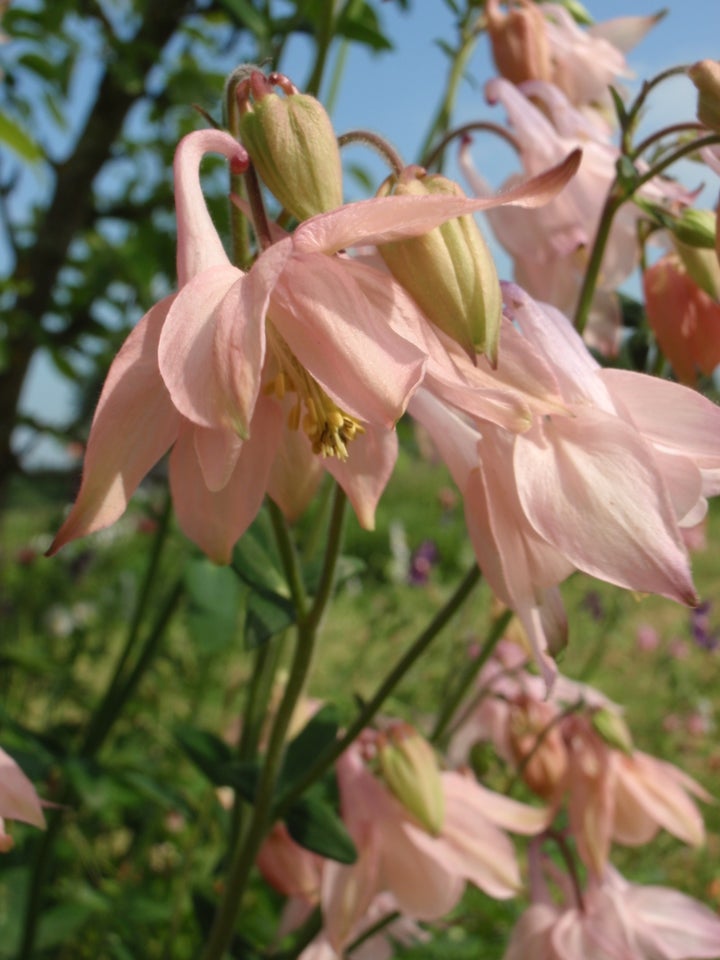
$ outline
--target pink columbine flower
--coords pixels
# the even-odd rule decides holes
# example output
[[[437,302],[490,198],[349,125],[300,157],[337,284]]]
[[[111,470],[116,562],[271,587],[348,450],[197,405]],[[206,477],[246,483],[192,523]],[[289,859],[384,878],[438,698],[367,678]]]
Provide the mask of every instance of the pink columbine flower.
[[[13,847],[13,838],[5,831],[4,820],[16,820],[41,828],[45,828],[45,820],[40,800],[31,782],[12,758],[4,750],[0,749],[0,852],[8,852]]]
[[[383,891],[390,892],[404,915],[417,919],[436,920],[454,907],[462,895],[467,881],[472,883],[494,898],[502,899],[514,896],[521,886],[519,869],[513,848],[504,830],[530,835],[540,832],[547,824],[547,811],[522,804],[485,789],[471,777],[453,771],[440,774],[444,800],[444,819],[436,835],[431,835],[368,769],[358,747],[351,747],[340,760],[337,768],[343,818],[361,853],[358,863],[350,867],[337,867],[336,881],[352,891],[365,891],[362,897],[356,893],[358,916],[375,893]],[[326,918],[326,926],[339,922],[337,911]],[[343,921],[350,928],[355,920],[350,912]],[[346,896],[343,900],[348,911],[352,901]]]
[[[601,882],[593,881],[583,896],[582,906],[569,899],[558,907],[547,896],[530,906],[517,924],[503,960],[586,960],[591,957],[595,960],[711,960],[720,956],[720,918],[705,905],[671,888],[630,884],[614,870],[608,870]]]
[[[720,492],[720,410],[697,393],[679,385],[637,373],[599,368],[566,318],[551,306],[537,304],[517,286],[505,285],[506,312],[554,375],[564,405],[535,419],[531,429],[515,435],[489,424],[471,421],[454,413],[423,389],[412,398],[410,411],[430,433],[464,497],[468,529],[481,568],[498,597],[518,613],[541,660],[549,642],[563,629],[557,587],[575,568],[628,589],[659,594],[692,605],[696,598],[680,527],[695,527],[707,509],[706,497]],[[544,660],[548,677],[553,667]]]
[[[290,489],[307,490],[303,473],[312,457],[320,456],[346,490],[363,526],[372,526],[376,502],[393,466],[396,447],[393,427],[423,377],[427,363],[420,332],[427,323],[412,300],[389,275],[337,252],[359,244],[376,244],[422,233],[452,217],[508,202],[531,204],[546,202],[572,176],[579,157],[489,202],[447,197],[392,197],[359,202],[311,219],[264,251],[247,274],[230,264],[210,218],[199,184],[199,162],[206,151],[219,152],[238,168],[247,162],[245,153],[229,134],[207,129],[188,135],[178,146],[175,162],[179,292],[154,305],[131,333],[110,368],[92,424],[79,497],[48,552],[52,553],[70,540],[110,525],[124,512],[131,494],[151,467],[170,449],[170,483],[180,527],[213,559],[226,563],[235,542],[253,519],[268,488],[291,513],[300,506]],[[304,436],[301,445],[287,435],[301,426]],[[397,330],[414,331],[414,342]],[[283,404],[289,405],[289,421],[284,419]]]
[[[575,109],[560,88],[537,80],[517,86],[497,77],[486,85],[486,98],[492,103],[501,103],[506,109],[514,136],[520,145],[522,166],[526,175],[551,164],[581,144],[584,154],[578,173],[561,195],[540,210],[526,212],[509,208],[489,211],[488,216],[495,235],[514,260],[515,280],[536,298],[555,305],[570,316],[574,313],[590,250],[595,236],[606,196],[615,177],[618,152],[605,126]],[[638,260],[636,224],[641,213],[629,202],[616,214],[605,253],[586,338],[590,344],[609,356],[616,352],[619,310],[614,292],[631,273]],[[659,177],[641,189],[640,195],[659,204],[690,202],[689,193]],[[473,167],[466,144],[460,153],[462,171],[476,196],[487,196],[490,188]],[[507,185],[518,179],[512,176]]]
[[[705,840],[703,819],[694,798],[710,802],[711,797],[697,782],[674,766],[633,748],[619,707],[593,688],[559,676],[549,694],[540,679],[527,671],[525,653],[509,641],[502,644],[479,678],[480,702],[453,738],[451,757],[462,763],[475,741],[489,740],[509,766],[521,770],[524,782],[557,812],[567,805],[570,830],[584,864],[596,877],[603,876],[612,841],[629,847],[646,844],[663,828],[689,845],[698,846]]]

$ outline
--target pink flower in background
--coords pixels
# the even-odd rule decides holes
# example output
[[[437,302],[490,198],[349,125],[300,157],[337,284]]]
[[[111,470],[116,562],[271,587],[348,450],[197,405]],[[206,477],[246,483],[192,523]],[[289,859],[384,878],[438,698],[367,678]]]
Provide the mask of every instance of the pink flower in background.
[[[489,81],[485,92],[490,103],[500,102],[506,109],[513,134],[518,141],[525,176],[554,162],[574,148],[582,147],[583,157],[578,173],[558,197],[537,211],[523,211],[507,208],[487,212],[495,236],[514,260],[515,280],[533,296],[556,306],[570,316],[574,313],[591,246],[594,239],[607,193],[614,179],[619,152],[611,140],[610,130],[594,116],[589,117],[575,109],[561,90],[551,84],[538,81],[516,86],[500,78]],[[616,353],[619,313],[615,292],[638,262],[636,225],[641,212],[632,204],[625,204],[616,215],[604,257],[586,340],[608,356]],[[642,188],[639,195],[659,204],[690,202],[690,194],[669,181],[658,178]],[[460,166],[474,194],[487,197],[491,189],[473,167],[466,145],[460,153]],[[506,187],[516,182],[517,175],[506,181]]]
[[[548,697],[540,678],[527,672],[526,654],[516,645],[506,640],[486,666],[478,679],[479,703],[455,734],[450,754],[457,763],[465,760],[475,742],[489,740],[504,760],[519,771],[525,783],[558,813],[567,805],[570,832],[584,865],[597,877],[604,875],[612,842],[632,847],[646,844],[663,828],[689,845],[700,846],[705,836],[703,820],[694,798],[709,802],[712,797],[693,779],[674,766],[633,748],[620,708],[591,687],[558,677]]]
[[[4,820],[16,820],[41,828],[45,828],[45,820],[40,801],[33,785],[14,760],[0,747],[0,853],[9,851],[13,845],[13,839],[5,830]]]
[[[245,151],[227,134],[208,129],[191,134],[180,143],[175,158],[179,292],[155,305],[133,330],[110,368],[91,428],[79,497],[49,550],[51,554],[68,541],[113,523],[123,512],[132,493],[145,474],[171,446],[170,482],[179,522],[185,533],[216,561],[226,562],[237,539],[252,521],[268,487],[291,513],[300,509],[312,483],[296,483],[312,456],[319,455],[345,488],[363,526],[372,527],[376,503],[395,462],[396,444],[393,428],[423,376],[427,362],[422,331],[428,323],[403,288],[386,273],[335,253],[358,244],[376,244],[422,233],[455,216],[505,203],[543,204],[564,185],[577,167],[577,156],[499,198],[483,200],[437,196],[380,198],[349,205],[309,220],[264,251],[246,275],[229,262],[208,213],[199,183],[198,166],[205,151],[220,152],[235,166],[246,163]],[[288,425],[284,427],[280,402],[293,395]],[[304,447],[286,436],[299,426],[307,436]],[[414,332],[414,343],[395,328]]]
[[[507,13],[501,12],[499,0],[488,0],[486,11],[495,64],[501,75],[516,84],[529,80],[541,80],[555,83],[577,107],[597,107],[610,108],[612,104],[608,87],[615,84],[618,78],[631,76],[624,54],[634,46],[658,20],[659,16],[625,17],[599,23],[585,30],[577,23],[568,9],[557,3],[535,3],[530,0],[507,0]]]
[[[513,933],[503,960],[648,960],[711,960],[720,956],[720,918],[705,905],[671,888],[630,884],[614,870],[608,870],[601,882],[591,882],[583,897],[583,905],[575,903],[569,896],[561,907],[554,904],[547,893],[542,893],[522,916]]]

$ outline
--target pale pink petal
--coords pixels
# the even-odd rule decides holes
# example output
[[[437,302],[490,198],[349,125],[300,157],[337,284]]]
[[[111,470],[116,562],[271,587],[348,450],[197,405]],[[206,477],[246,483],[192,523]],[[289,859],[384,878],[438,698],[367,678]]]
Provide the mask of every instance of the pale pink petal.
[[[246,436],[261,384],[266,346],[266,331],[265,320],[268,312],[271,294],[281,275],[292,249],[288,240],[273,245],[260,256],[249,272],[232,286],[217,308],[215,333],[213,345],[213,367],[223,400],[225,414],[239,434]]]
[[[628,371],[606,369],[599,372],[612,397],[620,400],[637,428],[648,440],[662,448],[688,456],[702,469],[717,469],[720,464],[720,409],[696,391],[673,382]]]
[[[518,324],[523,334],[552,368],[564,398],[569,402],[587,402],[610,412],[614,410],[608,389],[598,377],[599,366],[570,322],[561,312],[551,305],[537,303],[519,286],[512,284],[503,284],[504,299],[509,317]]]
[[[334,458],[327,458],[324,462],[325,469],[335,478],[347,495],[362,528],[369,530],[374,529],[377,504],[389,480],[397,460],[398,444],[396,431],[388,431],[367,425],[365,433],[356,437],[350,444],[348,460],[344,462]]]
[[[45,828],[45,820],[40,801],[33,785],[17,764],[4,750],[0,749],[0,818],[24,822],[41,828]]]
[[[703,819],[699,809],[687,793],[688,780],[704,799],[710,799],[700,786],[685,775],[678,777],[681,772],[673,766],[641,752],[637,751],[631,756],[621,756],[617,758],[617,809],[639,807],[638,816],[643,811],[661,827],[688,844],[698,846],[704,842],[705,834]],[[632,843],[632,837],[627,834],[627,821],[625,821],[624,843]]]
[[[432,837],[400,818],[393,822],[384,818],[380,824],[380,841],[383,854],[380,871],[381,886],[393,892],[400,910],[411,917],[422,920],[433,920],[442,917],[457,905],[463,893],[465,884],[463,878],[457,872],[457,861],[440,839]]]
[[[556,909],[544,904],[534,904],[525,911],[514,928],[507,948],[503,956],[503,960],[557,960],[551,944],[551,934],[558,917]]]
[[[648,960],[715,960],[720,956],[720,917],[705,905],[675,890],[661,887],[630,885],[621,895],[629,915],[634,920],[633,924],[642,956]]]
[[[195,449],[205,484],[210,492],[216,492],[222,489],[228,482],[237,462],[244,441],[232,431],[225,428],[207,428],[196,426],[193,430]]]
[[[404,411],[410,396],[422,379],[426,357],[417,347],[394,332],[390,324],[396,298],[403,293],[390,277],[363,265],[318,254],[294,256],[288,263],[281,283],[275,288],[270,310],[270,318],[299,361],[346,413],[392,428]]]
[[[577,417],[547,417],[541,437],[521,435],[515,439],[514,467],[520,501],[528,519],[538,533],[562,552],[575,567],[614,584],[635,590],[656,593],[690,604],[696,601],[687,558],[669,497],[654,466],[651,450],[632,427],[597,410],[579,409]]]
[[[172,402],[158,370],[157,352],[161,329],[175,297],[169,296],[152,307],[130,334],[110,367],[93,420],[84,461],[83,477],[78,498],[48,551],[49,556],[70,540],[108,526],[122,515],[132,494],[142,479],[173,443],[179,429],[180,417]]]
[[[237,268],[228,265],[214,267],[193,278],[180,289],[169,312],[160,338],[158,354],[160,372],[176,407],[186,417],[203,427],[231,426],[227,405],[215,367],[215,353],[216,313],[224,297],[243,276]]]
[[[174,161],[175,191],[177,226],[177,263],[178,281],[181,286],[198,274],[214,266],[231,266],[225,250],[209,215],[199,181],[199,165],[204,154],[210,152],[221,153],[231,161],[247,162],[247,152],[230,134],[214,129],[205,129],[190,133],[179,142]]]
[[[173,450],[170,461],[170,479],[173,501],[180,526],[186,535],[217,563],[229,562],[234,545],[255,517],[262,503],[273,459],[279,442],[282,426],[280,408],[271,400],[260,400],[257,405],[250,438],[243,443],[234,471],[227,484],[220,490],[213,493],[206,486],[196,453],[192,426],[186,423]]]
[[[616,18],[591,25],[587,31],[590,36],[602,38],[623,53],[627,53],[642,40],[651,28],[657,24],[664,15],[663,11],[656,14],[645,16],[628,16]]]
[[[348,866],[328,860],[323,871],[321,900],[324,932],[329,942],[339,954],[352,938],[353,931],[363,919],[372,901],[379,889],[379,870],[380,852],[375,839],[358,850],[358,860],[352,865]]]
[[[293,522],[299,518],[307,507],[316,493],[323,476],[327,462],[313,453],[308,437],[302,430],[285,428],[271,471],[267,492],[289,521]],[[283,402],[283,412],[286,417],[289,403]]]
[[[557,195],[574,174],[580,162],[580,151],[574,151],[556,166],[507,190],[493,198],[458,198],[435,195],[387,197],[356,202],[304,222],[293,235],[297,249],[330,253],[362,244],[380,244],[422,234],[455,217],[508,204],[516,204],[528,207],[541,206]]]
[[[487,818],[495,825],[511,832],[529,836],[537,834],[547,828],[553,817],[552,811],[547,808],[534,807],[487,789],[480,784],[466,776],[453,772],[446,772],[441,775],[447,804],[456,804],[462,808],[470,820],[473,816]]]

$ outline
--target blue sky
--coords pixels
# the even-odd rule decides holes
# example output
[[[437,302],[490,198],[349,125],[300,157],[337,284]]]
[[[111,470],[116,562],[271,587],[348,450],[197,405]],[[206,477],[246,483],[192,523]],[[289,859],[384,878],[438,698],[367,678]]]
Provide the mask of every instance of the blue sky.
[[[355,128],[371,128],[391,140],[407,162],[413,162],[444,87],[449,62],[436,43],[439,38],[454,43],[452,16],[442,0],[415,0],[413,13],[403,13],[393,2],[381,6],[385,25],[395,44],[395,52],[378,56],[351,47],[342,87],[333,116],[338,133]],[[720,58],[720,0],[682,0],[670,8],[667,15],[629,56],[630,65],[640,78],[651,76],[672,65],[693,62],[708,57]],[[56,375],[45,358],[37,358],[23,396],[23,410],[43,420],[60,424],[69,416],[71,397],[67,384]],[[467,81],[462,84],[457,105],[457,123],[484,118],[504,123],[503,109],[486,107],[483,95],[484,82],[493,75],[487,42],[482,40],[470,64]],[[653,98],[645,124],[650,130],[677,120],[693,118],[695,94],[690,82],[682,78],[667,82]],[[474,161],[489,181],[497,185],[512,171],[512,157],[489,137],[476,138]],[[590,11],[599,21],[629,14],[654,14],[661,8],[649,0],[587,0]],[[308,44],[300,38],[291,45],[283,69],[300,85],[310,69]],[[58,463],[58,452],[52,443],[43,443],[33,454],[32,463]],[[380,179],[386,174],[370,154],[357,153],[353,159],[367,164]],[[500,274],[507,274],[507,260],[499,256]],[[718,183],[708,184],[708,191],[717,197]]]

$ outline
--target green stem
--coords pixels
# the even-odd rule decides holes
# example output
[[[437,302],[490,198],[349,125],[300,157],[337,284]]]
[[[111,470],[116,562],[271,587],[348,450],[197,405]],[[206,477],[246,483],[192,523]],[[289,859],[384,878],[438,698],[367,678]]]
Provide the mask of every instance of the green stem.
[[[479,581],[481,576],[479,569],[474,565],[465,576],[452,595],[426,628],[422,631],[379,686],[376,691],[359,712],[342,737],[324,749],[306,771],[283,796],[277,810],[278,820],[282,818],[296,801],[311,784],[318,780],[369,723],[407,673],[461,606]]]
[[[335,5],[335,0],[326,0],[322,7],[324,15],[321,21],[316,27],[315,33],[316,49],[315,61],[309,78],[305,85],[305,92],[314,96],[318,96],[326,65],[330,46],[334,37]]]
[[[473,132],[491,132],[503,139],[519,154],[521,150],[519,142],[511,133],[504,128],[491,122],[479,121],[465,124],[448,132],[422,161],[422,166],[429,169],[442,155],[446,147],[455,139],[462,138]]]
[[[303,620],[307,613],[308,601],[295,547],[291,537],[284,517],[280,509],[273,501],[268,499],[268,509],[278,550],[286,580],[297,615],[299,621]]]
[[[640,92],[626,114],[621,141],[621,151],[627,155],[632,155],[631,141],[640,112],[652,90],[666,80],[678,75],[687,75],[687,65],[679,65],[666,70],[649,80],[643,82]]]
[[[451,67],[443,99],[429,128],[419,153],[419,157],[424,157],[429,153],[431,145],[440,136],[444,135],[449,126],[458,92],[459,86],[479,35],[478,25],[481,18],[475,17],[471,9],[465,13],[460,25],[460,41],[452,59]]]
[[[123,672],[137,642],[141,627],[155,582],[163,549],[165,545],[170,524],[171,510],[171,499],[168,493],[154,538],[150,556],[141,588],[128,630],[124,647],[114,669],[112,679],[99,706],[88,725],[86,738],[80,752],[84,755],[94,750],[93,744],[99,729],[109,729],[114,719],[113,703],[123,682]]]
[[[283,761],[288,731],[296,705],[303,692],[312,662],[320,622],[331,593],[342,536],[345,496],[338,488],[332,515],[320,583],[312,606],[308,612],[299,611],[295,650],[286,687],[272,726],[253,806],[253,812],[238,848],[226,882],[225,891],[201,960],[220,960],[232,939],[236,918],[242,906],[243,897],[252,868],[263,840],[274,819],[273,798]],[[279,510],[275,509],[271,513],[280,551],[288,564],[287,571],[297,580],[295,552],[289,550],[290,537]]]
[[[248,221],[237,204],[231,202],[229,211],[233,263],[244,269],[248,269],[252,259]],[[247,76],[247,67],[242,67],[233,73],[226,84],[225,95],[225,112],[229,132],[236,140],[241,141],[239,128],[240,110],[237,98],[237,85]],[[238,173],[234,173],[231,168],[229,176],[230,193],[247,200],[247,191],[244,176]]]
[[[674,134],[695,132],[693,133],[705,132],[706,128],[701,124],[697,122],[683,122],[674,124],[655,132],[647,137],[634,147],[630,155],[631,159],[635,160],[650,147],[669,136]]]
[[[696,152],[705,147],[720,144],[720,135],[712,134],[682,145],[635,179],[631,189],[622,186],[616,176],[605,201],[580,295],[575,315],[574,324],[579,333],[583,332],[586,325],[607,243],[615,215],[624,203],[629,199],[643,186],[679,160]]]
[[[463,700],[474,683],[480,671],[489,659],[506,630],[513,616],[513,611],[506,610],[492,622],[489,630],[479,654],[467,663],[465,668],[460,675],[453,691],[444,698],[430,739],[436,743],[440,742],[446,733],[458,707]]]
[[[586,326],[595,292],[605,251],[615,215],[624,202],[625,197],[618,194],[617,178],[613,183],[602,210],[590,257],[583,281],[574,320],[575,329],[582,334]]]

